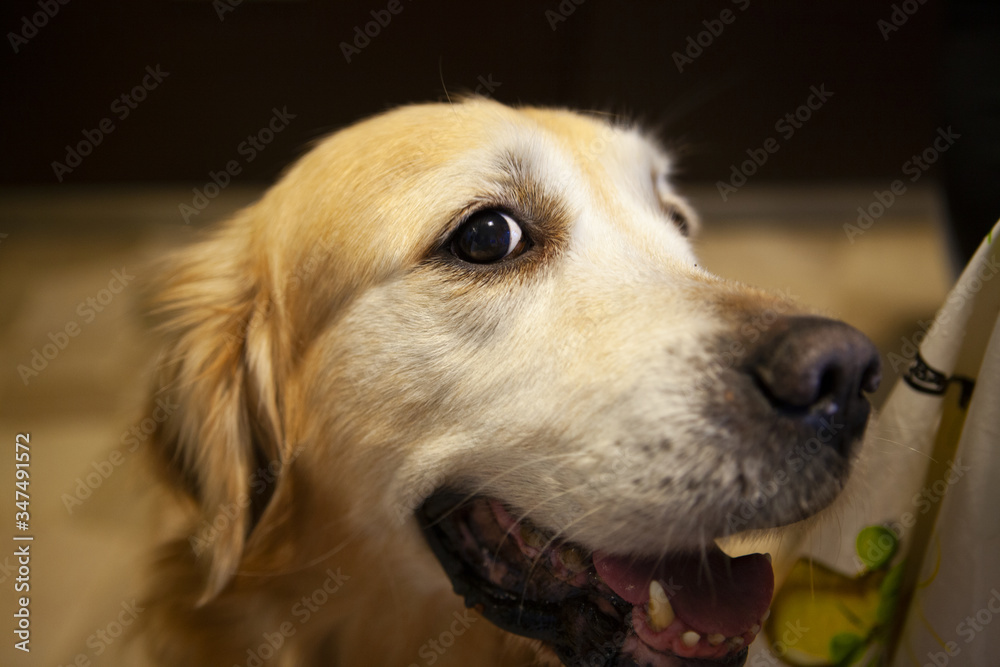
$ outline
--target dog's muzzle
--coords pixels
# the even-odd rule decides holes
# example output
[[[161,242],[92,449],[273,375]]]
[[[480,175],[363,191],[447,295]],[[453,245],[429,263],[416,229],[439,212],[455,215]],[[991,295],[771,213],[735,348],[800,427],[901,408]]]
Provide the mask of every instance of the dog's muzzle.
[[[749,646],[766,620],[774,586],[770,557],[760,553],[730,559],[709,540],[735,532],[727,525],[705,525],[707,542],[701,550],[665,551],[656,557],[594,551],[546,533],[499,500],[443,489],[428,498],[416,514],[425,536],[452,581],[455,591],[493,623],[510,632],[543,641],[567,666],[640,667],[732,667],[744,664]],[[749,351],[742,365],[722,377],[713,403],[719,424],[743,419],[744,429],[724,455],[756,460],[766,472],[788,464],[789,451],[812,439],[820,443],[816,452],[798,462],[801,482],[783,487],[771,511],[757,513],[745,528],[772,528],[803,519],[828,505],[840,490],[849,469],[852,448],[863,432],[871,410],[866,395],[878,387],[880,364],[876,349],[863,334],[843,323],[821,317],[780,317]],[[726,512],[720,500],[730,494],[709,506],[720,517]],[[746,493],[756,493],[760,480],[749,480]],[[648,525],[643,530],[663,530],[663,525]]]

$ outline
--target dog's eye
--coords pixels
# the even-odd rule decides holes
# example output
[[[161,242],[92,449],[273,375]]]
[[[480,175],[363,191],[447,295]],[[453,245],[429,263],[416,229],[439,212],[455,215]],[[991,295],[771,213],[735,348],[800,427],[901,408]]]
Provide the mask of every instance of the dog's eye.
[[[464,261],[481,264],[497,262],[507,257],[514,256],[524,251],[527,241],[519,225],[508,215],[495,209],[486,209],[473,214],[461,225],[454,236],[450,246],[453,254]]]
[[[684,236],[688,236],[690,232],[690,224],[686,216],[677,206],[667,204],[669,205],[664,206],[664,212],[666,216],[678,229]]]

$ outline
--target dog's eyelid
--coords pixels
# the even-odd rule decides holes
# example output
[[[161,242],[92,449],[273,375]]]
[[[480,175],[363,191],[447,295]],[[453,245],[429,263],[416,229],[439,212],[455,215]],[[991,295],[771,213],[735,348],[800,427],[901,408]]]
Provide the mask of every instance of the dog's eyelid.
[[[658,170],[654,168],[651,174],[651,180],[662,211],[669,221],[685,236],[693,236],[699,228],[699,221],[696,215],[686,202],[674,194],[668,180],[668,173],[663,170]]]
[[[512,217],[521,224],[520,219],[517,214],[512,212],[508,207],[502,204],[494,203],[490,200],[483,200],[471,203],[462,208],[455,211],[447,216],[448,222],[438,235],[434,245],[435,250],[447,247],[461,226],[467,222],[473,215],[486,210],[494,210]]]
[[[683,236],[690,237],[696,234],[700,228],[700,221],[697,215],[684,200],[672,194],[660,199],[660,208],[667,220],[675,226]]]
[[[668,220],[673,223],[684,236],[689,236],[692,230],[688,219],[679,208],[679,207],[666,201],[663,205],[664,213]]]

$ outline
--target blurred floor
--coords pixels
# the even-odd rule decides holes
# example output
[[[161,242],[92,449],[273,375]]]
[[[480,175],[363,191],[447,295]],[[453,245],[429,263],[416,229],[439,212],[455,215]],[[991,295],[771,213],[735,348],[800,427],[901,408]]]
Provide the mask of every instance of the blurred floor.
[[[82,656],[95,665],[127,664],[112,656],[126,643],[130,627],[117,626],[143,577],[145,544],[163,527],[149,519],[150,498],[140,465],[141,445],[132,452],[128,431],[139,423],[154,354],[138,313],[142,280],[149,274],[148,263],[166,248],[193,236],[196,231],[182,223],[177,205],[191,201],[190,189],[41,192],[0,192],[0,434],[5,454],[0,464],[0,484],[13,484],[15,433],[31,432],[31,534],[35,535],[31,573],[32,652],[28,656],[12,649],[9,639],[0,649],[0,665],[68,665]],[[713,186],[685,190],[706,223],[696,245],[705,266],[717,274],[782,291],[823,313],[846,320],[870,335],[883,353],[898,352],[919,328],[918,322],[932,317],[951,281],[939,225],[940,208],[934,191],[913,189],[870,228],[851,242],[842,225],[856,222],[858,206],[868,206],[876,188],[863,186],[844,188],[745,189],[723,204]],[[256,197],[257,190],[231,187],[210,203],[196,223],[224,216]],[[13,610],[13,548],[0,549],[0,601],[4,615]],[[18,372],[18,366],[30,368],[35,350],[38,375]],[[880,398],[895,380],[890,368]]]

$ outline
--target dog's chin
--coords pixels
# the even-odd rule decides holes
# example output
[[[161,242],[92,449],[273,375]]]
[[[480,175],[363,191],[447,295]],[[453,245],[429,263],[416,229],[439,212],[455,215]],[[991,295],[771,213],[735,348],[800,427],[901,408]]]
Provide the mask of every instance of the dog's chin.
[[[757,554],[731,559],[714,545],[695,552],[668,552],[654,558],[605,553],[550,537],[525,519],[517,520],[500,500],[442,490],[429,497],[416,514],[428,543],[450,578],[456,592],[494,624],[508,632],[543,641],[565,665],[600,665],[610,667],[649,667],[740,666],[746,661],[747,649],[766,618],[773,591],[773,576],[769,556]]]

